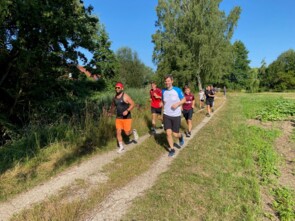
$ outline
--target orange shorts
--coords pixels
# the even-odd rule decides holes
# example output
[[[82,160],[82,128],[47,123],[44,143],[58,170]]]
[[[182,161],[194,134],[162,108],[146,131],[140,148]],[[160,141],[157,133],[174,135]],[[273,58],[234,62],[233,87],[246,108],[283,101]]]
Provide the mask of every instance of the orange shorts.
[[[121,129],[125,131],[126,132],[131,131],[132,119],[116,119],[115,124],[116,122],[116,129]]]

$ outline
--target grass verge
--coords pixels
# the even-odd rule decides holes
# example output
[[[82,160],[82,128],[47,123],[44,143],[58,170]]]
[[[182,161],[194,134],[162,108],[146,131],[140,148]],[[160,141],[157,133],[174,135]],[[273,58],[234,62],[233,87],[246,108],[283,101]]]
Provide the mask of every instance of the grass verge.
[[[253,110],[258,109],[264,105],[251,95],[243,94],[237,94],[229,97],[226,107],[201,131],[191,140],[189,144],[179,155],[172,165],[169,171],[161,176],[156,185],[143,197],[136,200],[128,214],[122,220],[258,220],[262,219],[264,214],[261,207],[260,190],[261,180],[268,180],[277,173],[276,166],[278,159],[273,146],[273,142],[279,135],[279,131],[267,130],[253,126],[249,126],[246,122],[247,116],[251,115]],[[254,98],[257,103],[253,102]]]

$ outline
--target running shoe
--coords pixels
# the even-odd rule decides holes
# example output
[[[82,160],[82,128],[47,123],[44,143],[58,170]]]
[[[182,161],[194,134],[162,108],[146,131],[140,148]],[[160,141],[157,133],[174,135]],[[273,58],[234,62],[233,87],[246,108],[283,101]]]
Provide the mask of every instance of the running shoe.
[[[175,154],[175,150],[173,149],[172,148],[169,152],[168,157],[173,157]]]
[[[133,132],[134,140],[137,142],[139,138],[138,134],[136,129],[133,129]]]
[[[151,129],[151,133],[154,134],[156,134],[156,130],[153,126]]]
[[[190,137],[191,136],[191,132],[189,130],[187,133],[187,137]]]
[[[179,139],[179,145],[182,146],[184,145],[184,141],[183,134],[181,134],[181,137]]]
[[[125,146],[120,146],[122,147],[119,147],[118,151],[116,152],[121,153],[125,150],[124,147]]]

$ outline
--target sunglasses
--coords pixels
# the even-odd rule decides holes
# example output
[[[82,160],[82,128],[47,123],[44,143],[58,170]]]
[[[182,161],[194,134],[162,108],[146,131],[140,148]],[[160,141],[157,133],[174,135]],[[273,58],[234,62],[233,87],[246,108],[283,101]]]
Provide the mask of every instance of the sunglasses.
[[[115,89],[121,89],[121,87],[115,87]]]

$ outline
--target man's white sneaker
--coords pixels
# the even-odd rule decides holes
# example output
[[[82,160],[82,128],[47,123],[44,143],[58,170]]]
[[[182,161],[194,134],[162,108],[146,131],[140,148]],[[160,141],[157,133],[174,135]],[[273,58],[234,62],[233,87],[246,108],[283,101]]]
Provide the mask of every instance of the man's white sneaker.
[[[133,129],[133,132],[134,140],[137,142],[139,138],[138,134],[136,130],[137,129]]]
[[[116,152],[121,153],[124,151],[124,146],[120,146],[122,147],[119,147],[118,151]]]

